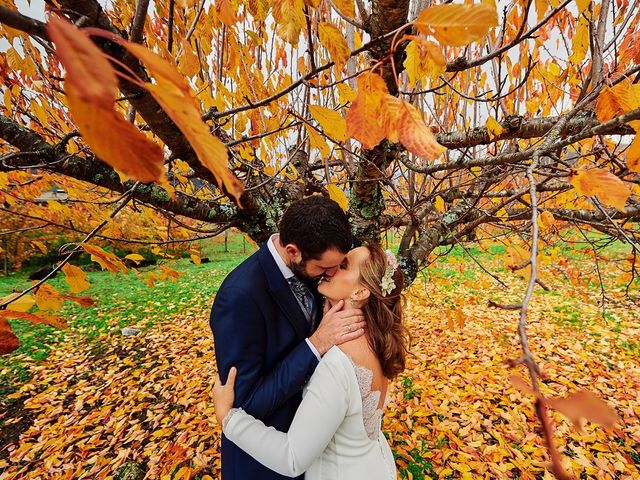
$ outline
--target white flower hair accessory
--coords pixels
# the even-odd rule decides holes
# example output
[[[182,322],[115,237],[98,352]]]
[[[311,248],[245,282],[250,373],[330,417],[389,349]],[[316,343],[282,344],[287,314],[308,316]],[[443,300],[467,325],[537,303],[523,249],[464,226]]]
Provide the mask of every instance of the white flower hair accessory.
[[[387,265],[383,276],[380,283],[382,294],[385,297],[389,295],[396,287],[395,283],[393,279],[393,275],[396,270],[399,266],[398,261],[394,254],[390,250],[386,250]]]

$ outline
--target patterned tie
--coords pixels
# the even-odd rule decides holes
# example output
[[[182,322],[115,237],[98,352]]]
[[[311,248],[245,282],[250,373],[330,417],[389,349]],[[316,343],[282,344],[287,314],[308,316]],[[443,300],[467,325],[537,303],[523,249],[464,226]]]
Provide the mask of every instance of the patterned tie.
[[[295,295],[298,301],[302,307],[306,318],[310,327],[312,326],[313,302],[313,297],[312,295],[304,283],[298,278],[294,276],[288,279],[291,289]]]

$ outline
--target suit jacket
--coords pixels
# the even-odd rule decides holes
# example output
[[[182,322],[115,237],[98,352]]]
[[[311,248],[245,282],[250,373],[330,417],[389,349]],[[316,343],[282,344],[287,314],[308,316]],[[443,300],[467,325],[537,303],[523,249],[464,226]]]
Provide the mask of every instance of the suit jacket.
[[[225,382],[231,367],[235,366],[238,371],[235,384],[235,396],[234,407],[239,407],[265,423],[281,431],[287,431],[302,399],[302,389],[310,378],[318,364],[318,360],[305,340],[311,333],[303,312],[266,244],[232,271],[223,282],[214,301],[210,319],[218,368],[221,379]],[[279,480],[287,478],[263,466],[222,435],[222,480]],[[316,291],[312,291],[319,307],[320,299]]]

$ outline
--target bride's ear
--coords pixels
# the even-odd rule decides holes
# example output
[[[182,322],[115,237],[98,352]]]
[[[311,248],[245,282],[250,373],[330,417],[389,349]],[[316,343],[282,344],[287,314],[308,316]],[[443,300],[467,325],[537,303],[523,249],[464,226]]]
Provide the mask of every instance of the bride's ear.
[[[350,297],[354,302],[359,303],[366,301],[369,297],[371,293],[367,288],[361,286],[356,290],[352,293]]]

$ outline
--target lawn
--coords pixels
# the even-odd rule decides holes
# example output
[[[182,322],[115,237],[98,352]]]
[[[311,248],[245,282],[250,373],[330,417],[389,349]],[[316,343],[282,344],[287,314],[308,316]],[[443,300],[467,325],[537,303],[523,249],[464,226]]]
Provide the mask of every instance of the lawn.
[[[215,421],[209,393],[216,366],[208,320],[211,302],[225,274],[245,257],[240,237],[234,237],[228,254],[218,240],[206,246],[203,254],[212,260],[197,267],[187,259],[171,261],[171,267],[183,273],[175,282],[164,281],[151,288],[135,276],[88,272],[96,305],[85,310],[70,304],[63,313],[69,320],[68,331],[14,323],[23,345],[15,354],[0,358],[3,389],[0,401],[0,479],[121,478],[124,466],[139,468],[150,479],[216,479],[219,472],[219,427]],[[456,248],[432,263],[407,292],[406,319],[414,340],[406,371],[393,382],[383,428],[391,443],[402,479],[552,478],[544,466],[548,460],[533,409],[533,400],[510,385],[508,375],[525,371],[507,367],[505,361],[521,355],[515,333],[518,312],[488,306],[488,300],[509,305],[521,301],[526,281],[505,267],[505,247],[497,244],[485,250]],[[607,287],[605,308],[593,262],[579,245],[565,250],[544,249],[540,275],[547,289],[536,288],[528,323],[531,347],[545,374],[544,395],[561,396],[585,388],[603,397],[622,419],[617,429],[610,431],[589,423],[580,434],[558,412],[551,415],[557,426],[556,439],[567,466],[578,478],[631,479],[640,476],[640,334],[637,281],[627,294],[616,260],[625,256],[623,248],[614,244],[601,260],[600,275]],[[15,285],[26,285],[23,275],[0,280],[0,293],[7,294]],[[121,328],[132,324],[143,329],[137,337],[122,336]],[[479,264],[499,277],[504,286],[484,272]],[[56,278],[52,285],[64,289],[64,278]]]

